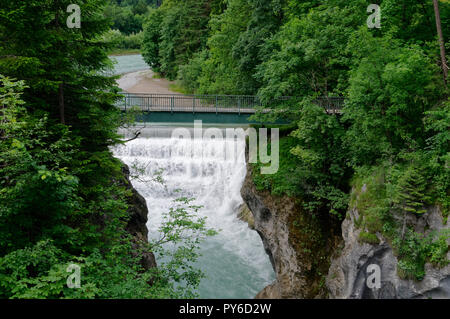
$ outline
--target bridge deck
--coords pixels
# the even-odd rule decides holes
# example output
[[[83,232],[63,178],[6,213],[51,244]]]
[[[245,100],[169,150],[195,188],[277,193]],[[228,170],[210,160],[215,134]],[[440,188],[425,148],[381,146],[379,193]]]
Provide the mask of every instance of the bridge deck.
[[[125,97],[116,104],[121,110],[125,111],[135,109],[146,112],[166,112],[189,113],[223,113],[246,114],[254,114],[257,109],[261,109],[261,104],[257,96],[221,95],[192,95],[170,94],[151,94],[121,93]],[[315,102],[323,107],[328,113],[339,113],[343,103],[343,98],[319,98]],[[264,108],[262,112],[270,112],[270,108]],[[284,101],[290,99],[290,96],[279,99]]]

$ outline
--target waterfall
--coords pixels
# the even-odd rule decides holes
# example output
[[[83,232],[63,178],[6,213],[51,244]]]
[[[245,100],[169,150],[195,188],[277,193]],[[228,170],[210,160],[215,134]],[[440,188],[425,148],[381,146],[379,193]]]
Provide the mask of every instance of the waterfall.
[[[113,149],[114,155],[130,166],[143,167],[141,179],[132,181],[133,185],[146,200],[149,211],[148,221],[149,237],[159,238],[158,228],[161,224],[163,213],[168,211],[175,198],[182,196],[195,198],[193,204],[204,206],[198,213],[200,217],[207,217],[207,226],[220,231],[218,235],[206,239],[201,246],[201,255],[196,266],[206,273],[206,278],[202,279],[198,292],[201,298],[253,298],[258,292],[275,279],[274,273],[268,257],[265,252],[259,234],[248,228],[247,224],[237,218],[238,209],[243,202],[239,192],[246,174],[245,151],[245,139],[187,139],[170,137],[166,129],[166,134],[162,128],[159,135],[154,129],[148,134]],[[150,180],[156,172],[161,172],[165,185]],[[234,149],[233,156],[228,156],[230,149]]]

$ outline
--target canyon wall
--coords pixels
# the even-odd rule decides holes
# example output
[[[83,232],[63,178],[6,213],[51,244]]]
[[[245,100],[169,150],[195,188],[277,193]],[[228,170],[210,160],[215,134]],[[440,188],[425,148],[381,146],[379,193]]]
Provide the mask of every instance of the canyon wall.
[[[131,191],[132,195],[129,197],[127,202],[129,206],[128,210],[130,217],[126,229],[133,237],[132,244],[136,256],[140,255],[141,259],[140,262],[144,269],[149,269],[157,266],[154,254],[150,252],[142,252],[141,248],[148,242],[148,230],[146,225],[148,218],[148,210],[145,198],[142,197],[133,187],[130,180],[130,174],[129,167],[125,164],[123,164],[122,169],[124,177],[122,182],[125,187]]]
[[[342,234],[344,242],[344,249],[333,259],[326,282],[330,298],[373,299],[400,299],[423,298],[450,298],[450,264],[440,269],[429,263],[425,264],[425,277],[420,281],[400,278],[397,270],[398,260],[390,243],[382,234],[377,233],[378,244],[365,243],[358,240],[361,228],[356,227],[360,215],[357,209],[353,207],[348,213],[342,224]],[[449,229],[449,225],[444,223],[440,210],[436,207],[431,207],[425,214],[418,216],[408,213],[406,222],[409,227],[413,227],[415,232],[426,235],[432,232],[438,233],[443,230]],[[370,289],[367,284],[369,277],[374,271],[366,268],[370,265],[378,265],[380,270],[381,286],[377,289]],[[447,252],[447,259],[450,259],[450,252]],[[450,245],[450,238],[446,241]]]
[[[255,298],[326,298],[325,276],[329,266],[329,260],[326,256],[330,255],[332,251],[340,242],[340,234],[335,232],[336,228],[329,225],[326,221],[312,218],[310,214],[304,213],[294,199],[286,196],[277,197],[266,191],[258,191],[253,183],[251,166],[248,165],[247,174],[241,190],[241,194],[246,205],[253,215],[254,220],[250,219],[252,226],[259,234],[276,273],[276,280],[260,292]],[[240,215],[245,215],[246,208],[244,206]]]
[[[357,209],[350,209],[341,225],[318,218],[314,218],[310,213],[305,213],[295,199],[284,196],[274,196],[270,192],[257,190],[253,182],[251,165],[248,165],[247,174],[241,192],[246,206],[242,207],[240,215],[242,219],[247,221],[260,235],[277,277],[273,283],[262,290],[255,298],[322,298],[343,299],[446,298],[450,298],[450,264],[442,268],[437,268],[429,263],[425,265],[426,276],[421,281],[401,279],[397,272],[398,260],[389,241],[380,234],[376,234],[380,242],[376,244],[365,243],[358,240],[361,229],[356,228],[356,221],[359,217]],[[420,216],[408,215],[407,224],[417,232],[427,234],[449,229],[449,225],[444,222],[440,210],[436,207],[430,207],[427,213]],[[366,282],[372,272],[367,270],[368,265],[376,264],[380,267],[381,285],[380,289],[370,289]],[[248,210],[252,213],[253,218],[248,217]],[[446,256],[450,261],[450,251]]]

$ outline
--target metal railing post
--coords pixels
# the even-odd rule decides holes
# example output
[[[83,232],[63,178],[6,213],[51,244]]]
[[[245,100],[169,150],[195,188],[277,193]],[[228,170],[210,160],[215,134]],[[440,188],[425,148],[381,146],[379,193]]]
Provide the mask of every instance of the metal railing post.
[[[171,113],[173,113],[174,101],[174,96],[172,96],[171,99]]]
[[[216,116],[217,114],[217,94],[216,96]]]
[[[196,99],[194,94],[193,99],[193,114],[195,114],[195,99]]]
[[[241,103],[241,100],[238,96],[238,112],[240,116]]]

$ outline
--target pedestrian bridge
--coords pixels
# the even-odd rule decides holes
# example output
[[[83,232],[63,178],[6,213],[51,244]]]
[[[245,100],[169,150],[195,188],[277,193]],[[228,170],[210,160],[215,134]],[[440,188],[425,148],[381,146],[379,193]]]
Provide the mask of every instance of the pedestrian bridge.
[[[175,112],[194,113],[198,112],[203,113],[220,113],[251,114],[255,113],[257,109],[262,109],[262,112],[270,112],[270,107],[265,108],[262,104],[257,96],[251,95],[195,95],[173,94],[156,94],[134,93],[120,93],[124,97],[116,104],[120,109],[125,111],[133,109],[146,112]],[[344,100],[339,97],[320,97],[315,100],[316,103],[324,108],[327,113],[340,113]],[[292,100],[293,97],[282,97],[273,103]]]

